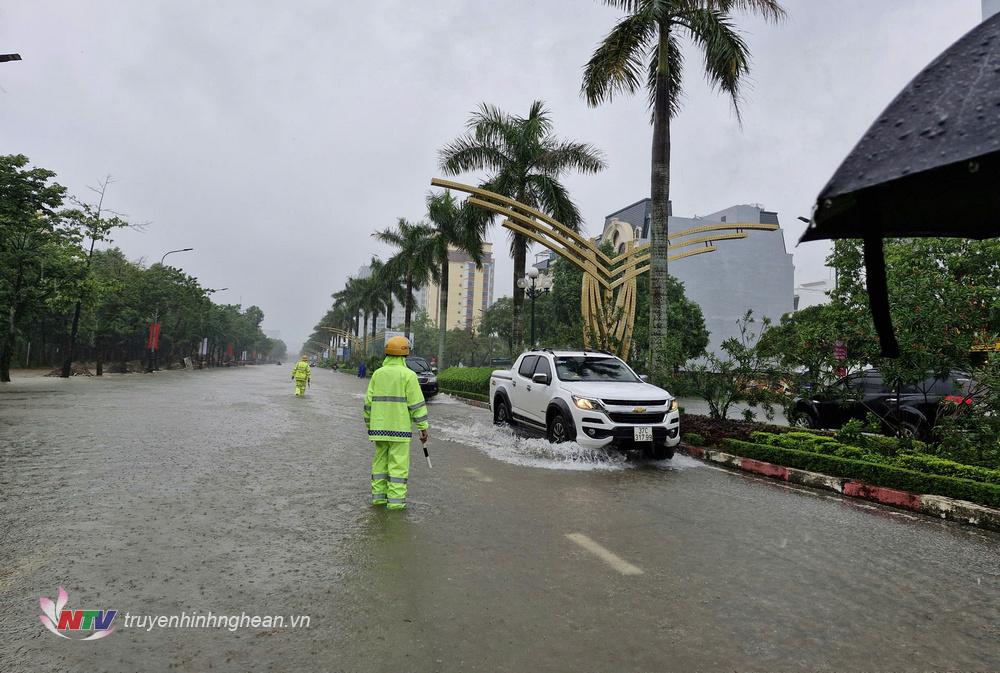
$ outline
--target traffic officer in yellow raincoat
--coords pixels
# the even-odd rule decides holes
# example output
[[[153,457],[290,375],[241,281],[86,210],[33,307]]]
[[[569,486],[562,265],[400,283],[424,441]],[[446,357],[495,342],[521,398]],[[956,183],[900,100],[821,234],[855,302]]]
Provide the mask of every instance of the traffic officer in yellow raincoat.
[[[405,508],[413,423],[419,429],[421,442],[427,442],[428,418],[426,404],[415,373],[407,367],[405,360],[410,351],[409,341],[405,337],[397,336],[387,340],[385,350],[386,356],[381,367],[374,372],[367,390],[364,413],[369,439],[375,443],[375,454],[372,464],[372,505],[383,505],[392,510],[400,510]]]
[[[303,355],[300,360],[293,366],[292,377],[295,383],[295,396],[304,396],[307,385],[311,378],[311,370],[309,365],[307,356]]]

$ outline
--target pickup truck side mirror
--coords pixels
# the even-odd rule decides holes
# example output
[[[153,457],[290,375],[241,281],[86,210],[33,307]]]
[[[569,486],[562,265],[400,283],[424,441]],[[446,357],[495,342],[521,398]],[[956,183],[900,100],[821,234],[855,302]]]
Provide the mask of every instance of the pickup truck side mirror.
[[[436,374],[438,372],[438,368],[436,366],[432,366],[434,367],[431,367],[431,371]]]
[[[532,378],[532,382],[544,385],[548,385],[550,382],[550,378],[548,374],[542,373],[535,373]]]
[[[650,382],[649,381],[649,376],[646,374],[640,374],[639,376],[640,380],[646,383]]]

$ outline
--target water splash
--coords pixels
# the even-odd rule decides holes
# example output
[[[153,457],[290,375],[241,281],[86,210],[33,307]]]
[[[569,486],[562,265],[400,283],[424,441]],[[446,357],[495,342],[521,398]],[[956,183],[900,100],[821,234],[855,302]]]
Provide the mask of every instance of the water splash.
[[[445,439],[472,446],[494,459],[513,464],[547,469],[591,471],[600,470],[622,470],[631,467],[623,453],[612,450],[587,448],[573,442],[553,444],[542,438],[524,436],[511,429],[494,426],[491,421],[476,419],[462,423],[450,420],[439,422],[436,428]]]

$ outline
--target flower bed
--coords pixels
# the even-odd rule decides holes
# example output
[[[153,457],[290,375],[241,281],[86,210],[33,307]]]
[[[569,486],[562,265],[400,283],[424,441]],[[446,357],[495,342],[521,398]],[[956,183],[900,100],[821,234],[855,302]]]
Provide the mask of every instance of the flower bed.
[[[681,428],[683,433],[697,435],[704,443],[689,442],[701,446],[720,446],[723,440],[731,438],[750,441],[753,433],[763,431],[777,433],[794,432],[795,428],[731,419],[721,420],[699,415],[683,413],[681,417]]]

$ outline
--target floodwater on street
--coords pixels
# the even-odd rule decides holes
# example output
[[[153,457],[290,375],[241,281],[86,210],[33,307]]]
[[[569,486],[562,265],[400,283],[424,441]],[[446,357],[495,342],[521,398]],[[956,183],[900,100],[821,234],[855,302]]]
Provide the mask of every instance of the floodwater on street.
[[[492,427],[490,413],[439,395],[430,404],[432,471],[414,443],[408,511],[392,512],[367,506],[371,449],[361,419],[364,380],[316,368],[307,397],[295,399],[287,365],[82,379],[21,378],[0,387],[0,604],[4,605],[0,672],[40,671],[489,671],[1000,670],[1000,534],[720,469],[685,457],[655,463],[572,445],[559,446]],[[48,633],[39,622],[39,597],[55,599],[61,585],[68,591],[67,609],[118,610],[116,632],[97,642],[73,642]],[[283,626],[187,628],[127,626],[123,617],[174,615],[284,615]],[[289,626],[297,616],[309,616],[308,626]]]

